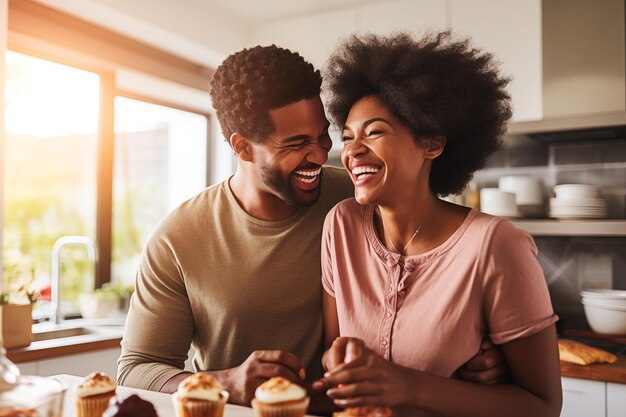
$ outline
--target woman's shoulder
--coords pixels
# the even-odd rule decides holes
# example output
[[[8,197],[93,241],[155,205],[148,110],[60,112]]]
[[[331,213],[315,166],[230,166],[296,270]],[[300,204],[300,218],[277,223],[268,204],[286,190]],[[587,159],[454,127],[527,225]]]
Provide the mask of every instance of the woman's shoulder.
[[[516,248],[521,249],[520,245],[525,245],[535,249],[534,239],[527,232],[518,228],[508,219],[488,214],[476,210],[472,210],[473,216],[471,224],[469,228],[470,234],[473,238],[479,238],[482,243],[483,248],[487,248],[498,251],[507,251],[507,248]]]
[[[367,205],[362,205],[357,202],[354,197],[352,197],[341,201],[334,206],[329,213],[328,215],[336,218],[340,218],[351,217],[355,215],[363,216],[368,207]]]

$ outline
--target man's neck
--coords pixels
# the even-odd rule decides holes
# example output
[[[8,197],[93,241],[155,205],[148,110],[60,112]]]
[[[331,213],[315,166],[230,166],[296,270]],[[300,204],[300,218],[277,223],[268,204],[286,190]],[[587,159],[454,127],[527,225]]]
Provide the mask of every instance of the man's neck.
[[[278,197],[264,190],[259,189],[255,184],[255,181],[248,178],[239,168],[230,180],[229,184],[235,198],[242,209],[251,216],[257,219],[265,221],[278,221],[286,219],[292,216],[298,211],[299,207],[288,205]]]

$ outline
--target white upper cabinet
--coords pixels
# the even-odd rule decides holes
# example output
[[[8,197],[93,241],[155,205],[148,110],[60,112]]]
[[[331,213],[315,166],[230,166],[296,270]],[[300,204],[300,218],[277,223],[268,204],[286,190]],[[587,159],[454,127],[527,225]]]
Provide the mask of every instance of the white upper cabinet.
[[[512,78],[509,88],[512,100],[515,121],[537,120],[542,118],[542,71],[541,0],[451,0],[450,24],[453,29],[461,34],[470,36],[476,45],[494,54],[501,63],[501,71]]]
[[[395,0],[397,1],[376,2],[354,7],[267,22],[252,28],[253,44],[276,44],[298,51],[320,69],[340,39],[355,32],[361,33],[368,32],[387,34],[397,31],[409,31],[418,36],[429,30],[439,31],[450,28],[462,35],[471,36],[476,46],[493,53],[500,62],[503,73],[513,78],[509,87],[512,97],[515,121],[536,120],[542,118],[541,79],[541,0]]]

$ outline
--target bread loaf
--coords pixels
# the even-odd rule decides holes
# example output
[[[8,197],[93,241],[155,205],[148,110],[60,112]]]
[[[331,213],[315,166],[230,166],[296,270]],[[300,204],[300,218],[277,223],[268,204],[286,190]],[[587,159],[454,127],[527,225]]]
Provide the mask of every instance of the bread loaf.
[[[614,363],[618,360],[616,356],[603,350],[592,347],[576,341],[564,339],[560,339],[558,342],[559,348],[559,356],[561,361],[582,365],[589,365],[597,362],[606,363]]]

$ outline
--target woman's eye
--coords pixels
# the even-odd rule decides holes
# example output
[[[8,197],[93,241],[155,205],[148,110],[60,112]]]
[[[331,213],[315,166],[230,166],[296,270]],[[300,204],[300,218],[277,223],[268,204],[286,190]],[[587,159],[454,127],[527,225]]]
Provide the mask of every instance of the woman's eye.
[[[372,130],[368,132],[367,131],[366,136],[373,136],[378,135],[383,133],[383,131],[379,130]]]
[[[353,137],[345,136],[341,136],[341,141],[343,142],[347,142],[353,140]]]

